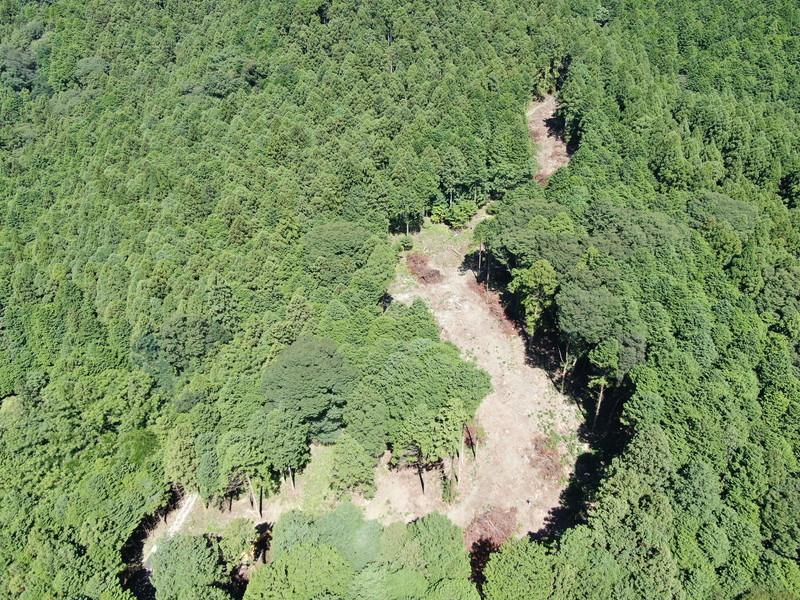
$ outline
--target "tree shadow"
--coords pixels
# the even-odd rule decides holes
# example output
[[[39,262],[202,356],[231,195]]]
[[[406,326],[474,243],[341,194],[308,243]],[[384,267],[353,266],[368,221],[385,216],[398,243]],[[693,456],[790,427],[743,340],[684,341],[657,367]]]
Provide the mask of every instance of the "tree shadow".
[[[388,292],[384,292],[379,301],[379,305],[384,313],[388,310],[394,300],[394,299]]]
[[[229,575],[229,580],[214,584],[214,586],[225,591],[229,596],[235,600],[240,600],[244,597],[249,580],[248,568],[240,565],[235,567]],[[263,564],[268,562],[268,554],[272,537],[272,530],[274,523],[263,522],[255,526],[256,536],[257,536],[252,545],[253,559],[253,564],[257,563],[260,558]]]
[[[120,576],[123,589],[129,591],[133,596],[139,600],[156,600],[156,590],[150,580],[150,574],[147,569],[141,566],[135,569],[126,569],[125,574]]]
[[[121,549],[121,556],[123,563],[127,565],[126,569],[118,575],[122,588],[131,592],[133,596],[139,600],[156,600],[156,591],[150,580],[150,573],[143,563],[143,548],[148,535],[158,524],[163,519],[166,524],[169,513],[176,509],[183,495],[179,489],[173,487],[168,492],[166,502],[155,511],[145,516],[123,545]]]
[[[530,366],[544,370],[548,375],[551,380],[560,390],[567,382],[562,380],[561,374],[562,362],[557,336],[555,332],[551,330],[541,330],[532,336],[530,336],[525,332],[522,333],[526,343],[526,363]]]
[[[563,116],[556,113],[553,117],[547,118],[544,122],[548,132],[548,136],[565,142],[566,122]]]
[[[255,563],[261,558],[262,563],[266,563],[268,559],[268,555],[272,538],[272,529],[275,524],[264,522],[255,527],[258,536],[253,544],[254,549],[253,559]]]
[[[479,253],[477,250],[470,253],[466,254],[463,258],[461,263],[458,268],[460,274],[464,274],[468,271],[472,271],[473,273],[477,273],[478,263],[478,257]]]
[[[547,541],[560,538],[567,530],[579,524],[586,522],[589,508],[594,500],[606,463],[599,454],[592,452],[585,452],[576,459],[574,470],[569,479],[567,487],[561,492],[559,505],[550,510],[545,520],[545,524],[539,531],[528,533],[531,539],[539,541]]]
[[[489,252],[485,250],[476,250],[464,255],[458,271],[462,274],[471,270],[479,284],[486,285],[488,290],[502,292],[507,286],[511,279],[510,274],[504,266],[491,256]]]
[[[390,219],[389,228],[389,233],[396,234],[408,235],[418,233],[421,229],[424,222],[424,217],[420,214],[415,215],[409,215],[408,218],[402,215],[394,216],[396,217]]]
[[[233,502],[237,501],[246,496],[249,497],[249,490],[245,489],[243,481],[236,484],[232,484],[230,488],[220,495],[214,496],[213,501],[214,507],[221,512],[232,512],[232,506]],[[210,501],[206,503],[206,509],[211,503]],[[251,504],[251,508],[255,508],[255,506]]]
[[[484,570],[493,553],[498,549],[497,545],[489,539],[482,538],[472,544],[470,551],[470,555],[471,575],[470,579],[476,586],[479,594],[483,599],[483,586],[486,581]]]

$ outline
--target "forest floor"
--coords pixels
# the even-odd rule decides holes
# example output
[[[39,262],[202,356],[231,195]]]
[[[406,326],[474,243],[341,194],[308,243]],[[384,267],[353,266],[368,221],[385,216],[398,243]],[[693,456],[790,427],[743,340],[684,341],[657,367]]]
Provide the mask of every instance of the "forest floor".
[[[536,159],[541,168],[536,175],[536,180],[540,183],[545,184],[551,175],[560,167],[566,165],[569,161],[569,155],[563,132],[564,125],[563,120],[556,116],[557,102],[554,95],[550,94],[540,101],[535,101],[530,104],[526,114],[531,137],[536,146]]]

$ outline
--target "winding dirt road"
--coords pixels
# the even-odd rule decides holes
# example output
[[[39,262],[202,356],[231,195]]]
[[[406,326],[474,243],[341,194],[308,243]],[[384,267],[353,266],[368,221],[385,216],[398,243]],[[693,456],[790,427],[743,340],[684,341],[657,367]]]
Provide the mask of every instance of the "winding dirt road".
[[[429,255],[431,266],[442,272],[441,283],[422,285],[409,279],[399,282],[392,291],[395,301],[410,303],[421,297],[431,308],[440,326],[442,338],[459,346],[465,359],[472,359],[491,375],[494,391],[482,403],[478,411],[478,421],[485,433],[485,443],[478,448],[476,460],[469,459],[462,474],[456,501],[451,504],[442,504],[433,480],[423,498],[417,477],[402,477],[395,473],[379,473],[379,488],[375,499],[366,507],[368,516],[381,517],[388,506],[407,519],[435,510],[443,512],[463,528],[477,515],[489,507],[516,509],[520,535],[541,529],[550,510],[557,505],[579,448],[576,433],[580,420],[579,409],[557,391],[545,372],[527,364],[524,341],[502,314],[496,295],[478,286],[473,271],[459,269],[460,258],[469,250],[471,231],[448,232],[444,226],[440,229],[430,247],[425,247],[426,237],[424,233],[416,241],[423,245],[414,248]]]
[[[195,506],[200,496],[196,493],[191,493],[182,499],[179,507],[174,513],[172,522],[167,526],[165,531],[162,532],[157,536],[160,541],[165,536],[171,537],[181,529]],[[148,569],[151,556],[158,550],[158,544],[154,543],[145,552],[143,556],[142,563]]]

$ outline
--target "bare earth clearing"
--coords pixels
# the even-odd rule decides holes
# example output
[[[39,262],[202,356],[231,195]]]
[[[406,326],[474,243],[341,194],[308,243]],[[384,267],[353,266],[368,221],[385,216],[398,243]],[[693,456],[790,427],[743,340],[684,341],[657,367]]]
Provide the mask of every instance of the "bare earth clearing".
[[[560,167],[566,165],[569,161],[566,143],[561,132],[556,114],[557,104],[554,94],[550,94],[541,101],[531,103],[526,115],[532,140],[537,145],[536,159],[540,167],[535,179],[545,185],[550,176]]]
[[[457,524],[464,527],[487,508],[516,509],[519,534],[540,530],[551,507],[556,507],[580,446],[576,434],[580,419],[579,409],[559,394],[545,372],[526,364],[524,342],[501,313],[496,295],[477,285],[473,271],[460,269],[461,259],[470,249],[471,229],[453,233],[441,225],[431,225],[415,239],[415,249],[430,256],[430,265],[443,273],[441,283],[419,284],[409,276],[402,277],[390,292],[396,301],[409,303],[419,296],[430,306],[440,326],[442,338],[460,347],[464,359],[472,359],[491,375],[494,391],[482,403],[478,411],[478,422],[485,435],[485,443],[478,447],[476,461],[469,454],[458,487],[456,500],[448,505],[441,501],[435,472],[428,472],[425,495],[421,495],[419,481],[413,473],[400,474],[383,471],[379,475],[380,484],[376,498],[366,506],[368,516],[385,520],[389,508],[396,510],[395,516],[408,520],[437,509],[446,514]]]

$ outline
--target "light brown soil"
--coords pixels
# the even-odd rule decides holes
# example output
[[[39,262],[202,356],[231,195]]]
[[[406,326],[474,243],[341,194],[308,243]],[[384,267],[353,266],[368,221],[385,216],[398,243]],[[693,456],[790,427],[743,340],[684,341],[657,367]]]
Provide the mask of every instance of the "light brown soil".
[[[149,534],[143,549],[143,554],[142,563],[149,568],[149,561],[153,554],[157,551],[158,547],[157,541],[161,539],[164,535],[170,537],[183,528],[187,519],[193,510],[195,505],[199,503],[199,495],[196,493],[191,493],[181,499],[175,510],[170,513],[166,519],[160,521]]]
[[[249,500],[246,496],[229,504],[225,502],[225,509],[221,511],[212,506],[206,507],[196,492],[190,492],[183,498],[175,509],[169,513],[166,520],[161,520],[148,534],[143,549],[143,563],[145,567],[149,568],[150,559],[164,541],[177,533],[199,535],[212,532],[219,533],[231,521],[238,518],[249,518],[257,524],[269,520],[265,518],[259,518],[257,511],[250,507]]]
[[[379,472],[379,488],[375,499],[367,508],[368,516],[385,520],[392,517],[410,520],[433,510],[443,511],[458,525],[466,527],[488,508],[515,509],[520,534],[540,530],[551,507],[556,507],[580,446],[576,434],[580,419],[577,407],[559,394],[545,372],[527,365],[523,340],[500,310],[497,295],[476,284],[473,272],[459,270],[461,259],[470,248],[471,230],[454,233],[441,226],[432,225],[415,239],[415,251],[422,251],[430,256],[430,266],[442,272],[442,282],[431,285],[419,285],[410,278],[401,279],[391,292],[395,301],[409,303],[421,297],[431,308],[440,326],[442,337],[460,347],[464,358],[473,360],[491,375],[494,390],[478,408],[478,423],[485,436],[485,442],[477,447],[477,458],[473,460],[470,452],[463,465],[455,502],[446,505],[439,498],[438,473],[426,473],[426,494],[421,495],[420,484],[415,472]]]
[[[553,130],[552,123],[556,113],[557,103],[554,95],[550,94],[540,101],[531,103],[526,114],[531,137],[536,146],[536,159],[540,167],[535,179],[544,185],[552,174],[560,167],[568,164],[569,160],[566,142],[560,134]]]

